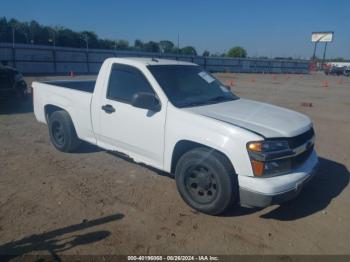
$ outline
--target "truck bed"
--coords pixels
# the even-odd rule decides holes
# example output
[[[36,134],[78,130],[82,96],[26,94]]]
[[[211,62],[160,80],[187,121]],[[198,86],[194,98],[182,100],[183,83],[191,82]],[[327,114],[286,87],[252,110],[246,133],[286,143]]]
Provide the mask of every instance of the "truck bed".
[[[66,88],[73,89],[86,92],[93,93],[95,86],[96,81],[94,80],[72,80],[74,81],[68,80],[60,80],[56,81],[45,81],[44,83],[51,85],[54,85],[60,87]]]

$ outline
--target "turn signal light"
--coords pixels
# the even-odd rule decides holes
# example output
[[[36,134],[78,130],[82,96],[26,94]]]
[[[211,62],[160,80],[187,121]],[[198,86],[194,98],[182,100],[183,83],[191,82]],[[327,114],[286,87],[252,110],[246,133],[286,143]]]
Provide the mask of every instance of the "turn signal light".
[[[248,144],[248,148],[250,151],[254,151],[261,152],[262,150],[262,143],[260,142],[252,142]]]
[[[264,162],[253,160],[251,160],[252,168],[255,176],[261,176],[263,175],[264,167]]]

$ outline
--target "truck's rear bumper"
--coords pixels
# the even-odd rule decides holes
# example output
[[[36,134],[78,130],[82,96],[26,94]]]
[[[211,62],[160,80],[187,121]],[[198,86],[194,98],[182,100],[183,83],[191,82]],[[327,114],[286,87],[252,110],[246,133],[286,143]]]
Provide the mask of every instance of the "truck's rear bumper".
[[[240,185],[239,193],[240,197],[240,203],[242,206],[255,207],[265,207],[270,205],[283,203],[296,197],[300,192],[306,183],[310,181],[314,176],[317,170],[318,160],[315,150],[306,162],[299,168],[292,173],[280,176],[265,178],[255,178],[249,177],[251,186],[249,188]],[[242,184],[246,184],[246,179],[241,177],[239,180],[244,180]]]

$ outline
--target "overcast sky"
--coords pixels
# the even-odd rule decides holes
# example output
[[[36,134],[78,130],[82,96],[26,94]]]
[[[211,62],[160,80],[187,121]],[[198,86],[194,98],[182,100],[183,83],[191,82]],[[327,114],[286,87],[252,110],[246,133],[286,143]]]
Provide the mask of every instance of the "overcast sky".
[[[313,51],[311,36],[311,31],[335,31],[334,42],[328,45],[327,57],[344,57],[350,59],[350,1],[344,0],[325,1],[321,0],[295,0],[285,1],[281,0],[209,1],[182,0],[160,1],[153,0],[135,1],[73,1],[69,0],[51,1],[24,1],[17,0],[1,2],[0,16],[26,21],[35,20],[44,25],[61,25],[78,31],[87,30],[95,31],[101,38],[120,39],[127,39],[132,45],[135,39],[146,41],[153,40],[157,41],[165,39],[177,42],[177,34],[180,33],[180,46],[191,45],[195,46],[199,54],[208,49],[211,53],[227,51],[230,47],[239,45],[247,49],[249,56],[289,56],[307,58],[311,56]],[[322,57],[323,45],[319,44],[317,55]]]

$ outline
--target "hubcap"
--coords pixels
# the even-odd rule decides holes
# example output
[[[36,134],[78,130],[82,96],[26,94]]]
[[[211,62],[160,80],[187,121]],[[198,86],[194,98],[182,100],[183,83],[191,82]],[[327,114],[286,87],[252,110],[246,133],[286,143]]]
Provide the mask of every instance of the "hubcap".
[[[55,121],[52,125],[52,132],[55,142],[60,146],[64,144],[65,140],[64,136],[64,132],[62,124],[59,122]]]
[[[217,192],[217,183],[215,175],[207,168],[204,166],[197,166],[187,171],[185,178],[185,182],[186,188],[188,192],[194,201],[201,203],[208,203],[215,199]]]

